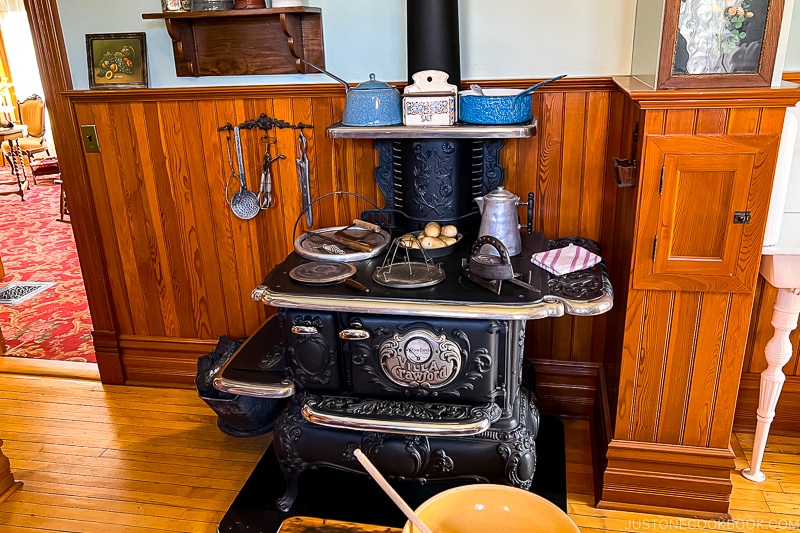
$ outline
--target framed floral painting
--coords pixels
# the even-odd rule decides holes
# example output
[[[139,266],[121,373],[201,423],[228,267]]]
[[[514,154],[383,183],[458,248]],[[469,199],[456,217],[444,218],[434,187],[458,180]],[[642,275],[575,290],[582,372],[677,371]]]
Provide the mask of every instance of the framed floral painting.
[[[666,0],[662,38],[656,88],[727,88],[769,86],[772,78],[782,17],[784,0]]]
[[[86,38],[89,85],[89,89],[105,89],[144,88],[148,87],[145,33],[86,34]]]

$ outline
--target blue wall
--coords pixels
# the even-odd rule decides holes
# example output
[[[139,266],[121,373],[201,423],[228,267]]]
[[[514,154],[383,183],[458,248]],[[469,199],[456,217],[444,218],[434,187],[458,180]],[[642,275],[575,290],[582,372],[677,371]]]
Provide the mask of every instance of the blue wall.
[[[459,0],[462,79],[542,78],[564,73],[577,76],[629,75],[636,0]],[[151,87],[212,86],[311,83],[327,83],[331,80],[322,74],[181,78],[175,77],[171,43],[162,20],[142,20],[141,13],[161,11],[160,0],[57,0],[75,89],[88,89],[85,38],[87,33],[146,32]],[[366,81],[372,71],[380,81],[406,81],[406,39],[405,0],[310,0],[308,4],[322,8],[327,69],[352,82]],[[800,9],[800,5],[793,13],[784,71],[800,71]]]
[[[579,76],[604,76],[629,74],[635,0],[572,0],[568,1],[536,0],[460,0],[459,11],[463,79],[542,78],[564,73]],[[146,32],[151,87],[329,83],[330,79],[321,74],[179,78],[175,76],[171,43],[162,20],[142,20],[142,13],[161,11],[160,0],[102,0],[57,0],[75,89],[88,89],[85,35],[91,33]],[[405,0],[310,0],[309,5],[321,7],[327,69],[351,82],[365,81],[372,72],[382,81],[406,81],[406,39]]]

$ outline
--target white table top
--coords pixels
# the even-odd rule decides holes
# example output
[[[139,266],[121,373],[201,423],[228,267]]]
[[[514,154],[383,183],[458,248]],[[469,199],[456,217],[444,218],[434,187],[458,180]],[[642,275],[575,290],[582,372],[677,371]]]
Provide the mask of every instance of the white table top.
[[[762,255],[800,255],[800,213],[784,213],[779,237],[775,245],[762,247]]]

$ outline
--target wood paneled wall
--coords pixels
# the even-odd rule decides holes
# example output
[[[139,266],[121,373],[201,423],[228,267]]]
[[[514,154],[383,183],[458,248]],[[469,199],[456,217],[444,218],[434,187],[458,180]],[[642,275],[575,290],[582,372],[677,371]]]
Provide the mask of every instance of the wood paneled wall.
[[[307,134],[312,199],[333,191],[353,191],[382,206],[384,200],[373,179],[378,156],[370,140],[334,140],[325,136],[326,127],[340,119],[345,101],[341,89],[331,84],[299,87],[109,91],[77,91],[69,93],[78,125],[95,124],[101,152],[85,154],[89,190],[96,208],[102,251],[109,273],[111,298],[119,329],[119,350],[126,382],[192,382],[197,356],[207,353],[220,335],[243,337],[255,331],[271,310],[251,300],[250,291],[291,251],[293,239],[304,227],[293,228],[302,210],[295,166],[297,135],[293,129],[272,129],[271,156],[286,155],[273,168],[275,205],[248,222],[234,216],[225,198],[238,188],[229,168],[225,132],[218,132],[220,126],[256,118],[262,113],[288,122],[313,124]],[[599,240],[602,209],[609,103],[614,86],[609,79],[575,80],[553,83],[534,98],[534,109],[539,121],[538,134],[530,139],[508,140],[500,155],[506,174],[504,186],[522,196],[529,191],[536,192],[535,229],[550,238],[577,235]],[[537,321],[529,338],[530,357],[601,362],[602,354],[592,336],[602,336],[602,318],[562,318]],[[345,223],[370,205],[349,195],[333,195],[314,204],[316,227]],[[265,147],[260,130],[242,130],[246,174],[250,189],[256,188]],[[533,80],[520,80],[504,84],[521,87]],[[107,345],[96,343],[99,352]]]

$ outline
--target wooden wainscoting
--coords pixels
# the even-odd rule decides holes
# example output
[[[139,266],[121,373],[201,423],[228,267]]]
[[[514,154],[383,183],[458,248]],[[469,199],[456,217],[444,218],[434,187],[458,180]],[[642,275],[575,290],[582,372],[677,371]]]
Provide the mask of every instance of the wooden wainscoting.
[[[248,222],[234,216],[226,200],[226,185],[236,189],[228,162],[226,136],[218,127],[257,118],[262,113],[288,122],[313,124],[307,131],[312,199],[333,191],[355,192],[382,206],[384,202],[373,177],[379,158],[370,140],[331,139],[325,136],[326,127],[341,118],[345,98],[339,85],[324,85],[112,91],[73,91],[68,94],[79,125],[95,124],[100,153],[84,153],[86,170],[86,189],[91,191],[103,259],[108,271],[108,290],[117,329],[112,339],[102,333],[96,344],[100,367],[119,365],[101,374],[111,382],[191,383],[195,372],[189,361],[223,335],[235,338],[250,335],[266,318],[269,310],[249,297],[254,287],[291,251],[301,204],[295,167],[297,136],[293,129],[272,129],[276,141],[270,154],[286,156],[272,167],[275,205]],[[609,78],[562,80],[537,91],[533,107],[538,120],[538,134],[530,139],[508,140],[501,154],[506,187],[522,196],[532,190],[536,196],[534,228],[550,238],[578,235],[599,240],[603,205],[603,186],[610,101],[615,87]],[[602,344],[604,318],[566,317],[535,322],[529,355],[541,358],[602,362],[602,352],[590,348]],[[318,202],[314,222],[320,227],[349,221],[370,206],[354,197],[337,195]],[[258,130],[242,130],[245,168],[251,189],[255,187],[265,146]],[[526,86],[532,79],[488,83],[492,85]]]
[[[595,504],[601,499],[603,476],[606,466],[606,455],[613,432],[605,377],[602,364],[583,361],[532,360],[536,375],[536,395],[541,413],[553,414],[563,419],[575,418],[588,421],[592,462],[592,486]]]
[[[617,187],[612,174],[608,186],[618,190],[614,211],[609,211],[601,243],[610,250],[616,292],[605,349],[606,365],[621,355],[616,401],[614,439],[609,446],[601,506],[605,508],[629,508],[724,519],[729,511],[730,471],[734,466],[734,456],[729,447],[751,313],[759,256],[776,153],[786,105],[798,96],[796,87],[786,91],[724,91],[677,95],[672,91],[638,91],[628,79],[630,100],[622,103],[623,110],[612,109],[612,116],[624,117],[622,123],[612,122],[612,138],[629,137],[616,143],[614,157],[631,158],[630,123],[639,122],[638,160],[641,167],[636,195]],[[742,239],[737,263],[745,288],[715,283],[699,274],[696,279],[660,281],[657,286],[626,274],[655,264],[655,232],[642,231],[658,215],[663,226],[682,218],[686,225],[680,230],[702,242],[707,227],[694,224],[710,211],[691,198],[683,203],[669,201],[667,191],[689,175],[679,176],[665,163],[663,154],[652,147],[690,137],[692,145],[681,150],[680,157],[696,154],[726,154],[733,151],[715,146],[723,139],[742,136],[770,147],[754,159],[754,170],[746,173],[747,207],[753,214],[749,241]],[[659,209],[648,208],[658,196],[662,201]],[[659,239],[659,251],[670,241]]]

